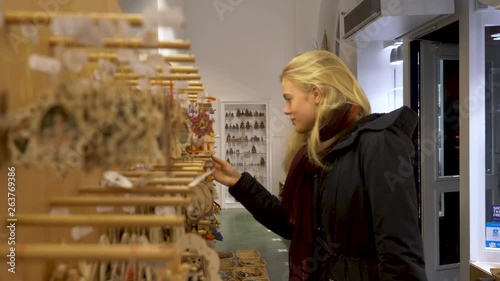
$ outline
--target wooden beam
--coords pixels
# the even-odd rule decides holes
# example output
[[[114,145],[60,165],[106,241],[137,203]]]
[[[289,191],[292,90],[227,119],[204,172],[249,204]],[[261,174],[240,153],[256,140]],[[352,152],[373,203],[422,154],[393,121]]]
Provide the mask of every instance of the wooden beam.
[[[4,12],[4,19],[6,24],[29,24],[46,25],[50,24],[55,17],[75,17],[83,15],[77,12],[72,13],[66,12],[51,13],[43,11],[8,11],[8,10]],[[105,19],[115,21],[120,21],[125,20],[132,26],[138,27],[143,25],[143,17],[141,14],[119,13],[86,13],[85,15],[89,17],[93,20]]]
[[[69,226],[97,226],[146,227],[179,226],[183,226],[185,223],[184,217],[180,216],[168,215],[159,216],[155,215],[120,215],[100,214],[70,215],[29,214],[18,214],[16,217],[16,225],[21,226],[42,226],[46,227]]]
[[[103,41],[102,48],[116,48],[123,49],[121,48],[138,49],[181,49],[185,50],[190,49],[191,45],[190,41],[177,40],[171,41],[161,41],[151,44],[147,44],[139,39],[108,38]],[[77,48],[90,47],[90,46],[77,41],[72,38],[68,37],[51,37],[49,40],[49,44],[52,46],[61,46]]]
[[[60,206],[187,206],[192,202],[191,198],[173,197],[113,197],[91,196],[73,196],[71,197],[57,197],[50,199],[50,204]]]

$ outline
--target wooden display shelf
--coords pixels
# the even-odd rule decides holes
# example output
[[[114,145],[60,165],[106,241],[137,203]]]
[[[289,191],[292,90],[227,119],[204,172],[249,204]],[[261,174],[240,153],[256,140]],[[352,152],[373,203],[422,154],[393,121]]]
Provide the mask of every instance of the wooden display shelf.
[[[191,183],[194,179],[195,178],[154,178],[152,179],[146,183],[146,186],[159,185],[174,185],[172,184],[181,185],[187,185]],[[138,180],[133,179],[129,179],[134,183],[134,182]]]
[[[145,261],[164,260],[168,260],[180,257],[181,255],[180,251],[172,246],[161,245],[146,245],[142,246],[136,245],[108,245],[86,244],[57,244],[53,243],[35,244],[36,243],[17,244],[15,254],[17,259],[42,260],[82,260],[101,261],[124,260],[132,260],[130,259]],[[8,259],[7,255],[10,253],[10,246],[5,244],[0,246],[1,259],[4,260]]]
[[[81,13],[77,12],[67,12],[49,13],[45,11],[4,11],[4,20],[6,24],[31,24],[46,25],[50,24],[55,17],[74,17],[81,16]],[[143,25],[143,17],[141,14],[121,13],[88,13],[84,15],[89,17],[93,20],[105,19],[115,21],[126,21],[132,26],[138,27]]]
[[[97,61],[101,59],[109,60],[114,62],[118,62],[118,56],[116,53],[106,52],[88,52],[87,56],[89,61]],[[194,62],[196,61],[196,57],[195,55],[183,54],[177,54],[179,55],[174,55],[162,56],[166,62]],[[197,84],[192,84],[197,86],[199,85]],[[192,81],[195,82],[197,81]]]
[[[180,74],[176,73],[178,74],[160,74],[154,77],[150,78],[148,78],[150,82],[154,82],[158,80],[160,81],[163,80],[198,80],[202,77],[201,76],[197,74]],[[118,73],[116,74],[115,75],[115,79],[133,80],[137,80],[143,77],[140,76],[140,75],[132,73]]]
[[[170,69],[170,73],[197,73],[199,72],[199,68],[194,66],[171,66]],[[120,65],[118,69],[118,73],[122,73],[126,74],[130,72],[131,72],[131,67],[128,65]],[[162,66],[156,66],[156,71],[160,72],[164,71]]]
[[[120,171],[119,173],[124,176],[127,177],[134,177],[153,176],[165,176],[167,172],[163,171]],[[195,177],[201,174],[201,172],[195,171],[173,171],[169,173],[172,173],[174,176],[179,177]]]
[[[161,187],[142,187],[129,189],[121,188],[96,187],[90,187],[80,188],[79,191],[81,193],[106,194],[129,194],[127,193],[136,194],[188,194],[192,193],[192,189],[187,186],[163,186]]]
[[[191,198],[173,197],[113,197],[91,196],[70,196],[66,197],[57,197],[50,199],[50,204],[54,206],[186,206],[190,204],[192,200]]]
[[[160,216],[156,215],[122,215],[96,214],[74,215],[60,215],[38,214],[20,214],[16,216],[16,226],[39,226],[50,227],[73,226],[120,226],[124,227],[128,226],[133,227],[149,227],[180,226],[184,226],[185,222],[184,217],[172,215],[164,215]]]
[[[139,39],[108,38],[103,41],[102,48],[115,48],[150,49],[177,49],[186,50],[190,49],[191,45],[190,41],[177,40],[171,41],[159,41],[155,43],[151,44],[147,44]],[[87,45],[79,42],[72,38],[68,37],[53,37],[49,39],[49,44],[52,46],[63,46],[71,48],[77,48],[90,47]]]

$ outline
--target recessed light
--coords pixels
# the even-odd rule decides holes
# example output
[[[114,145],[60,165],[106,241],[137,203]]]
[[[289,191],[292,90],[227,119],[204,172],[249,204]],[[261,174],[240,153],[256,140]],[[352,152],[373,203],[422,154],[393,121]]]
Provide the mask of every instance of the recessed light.
[[[492,34],[491,37],[496,38],[500,37],[500,33],[494,33],[496,34]]]

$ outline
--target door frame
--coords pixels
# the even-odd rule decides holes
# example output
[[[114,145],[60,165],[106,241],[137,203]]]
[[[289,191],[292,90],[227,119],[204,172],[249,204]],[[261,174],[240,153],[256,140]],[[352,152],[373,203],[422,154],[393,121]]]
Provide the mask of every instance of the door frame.
[[[439,103],[439,96],[441,91],[438,87],[438,64],[440,60],[459,60],[459,52],[458,45],[438,44],[422,41],[420,51],[420,75],[421,129],[421,150],[420,157],[421,161],[422,231],[424,243],[424,250],[426,266],[426,270],[429,280],[453,280],[459,276],[460,262],[452,264],[440,265],[440,246],[439,225],[440,219],[438,206],[441,199],[441,194],[447,192],[460,192],[459,176],[440,176],[438,167],[440,154],[438,147],[444,133],[439,131],[440,116],[442,112],[443,105]]]

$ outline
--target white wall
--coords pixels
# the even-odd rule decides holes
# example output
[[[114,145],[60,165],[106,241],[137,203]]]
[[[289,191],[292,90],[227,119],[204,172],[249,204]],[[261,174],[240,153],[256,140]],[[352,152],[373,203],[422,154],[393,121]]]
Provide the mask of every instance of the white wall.
[[[403,105],[403,92],[400,88],[402,85],[402,78],[403,70],[402,65],[390,65],[390,56],[391,48],[384,49],[382,40],[364,44],[357,51],[358,57],[357,64],[358,80],[367,95],[372,107],[372,112],[389,112]]]
[[[294,6],[289,4],[289,0],[277,0],[271,1],[261,0],[243,1],[211,0],[209,1],[186,1],[182,3],[187,25],[185,30],[179,34],[192,42],[192,48],[189,53],[195,54],[197,58],[195,65],[199,67],[203,83],[209,95],[216,97],[219,101],[269,101],[269,108],[271,159],[271,186],[267,189],[278,195],[278,182],[286,177],[281,168],[284,137],[291,128],[289,120],[283,113],[284,103],[279,78],[282,69],[291,58],[296,54],[295,43]],[[219,134],[223,119],[217,118],[215,131]],[[223,148],[218,148],[219,155]],[[168,3],[173,6],[172,1]]]

